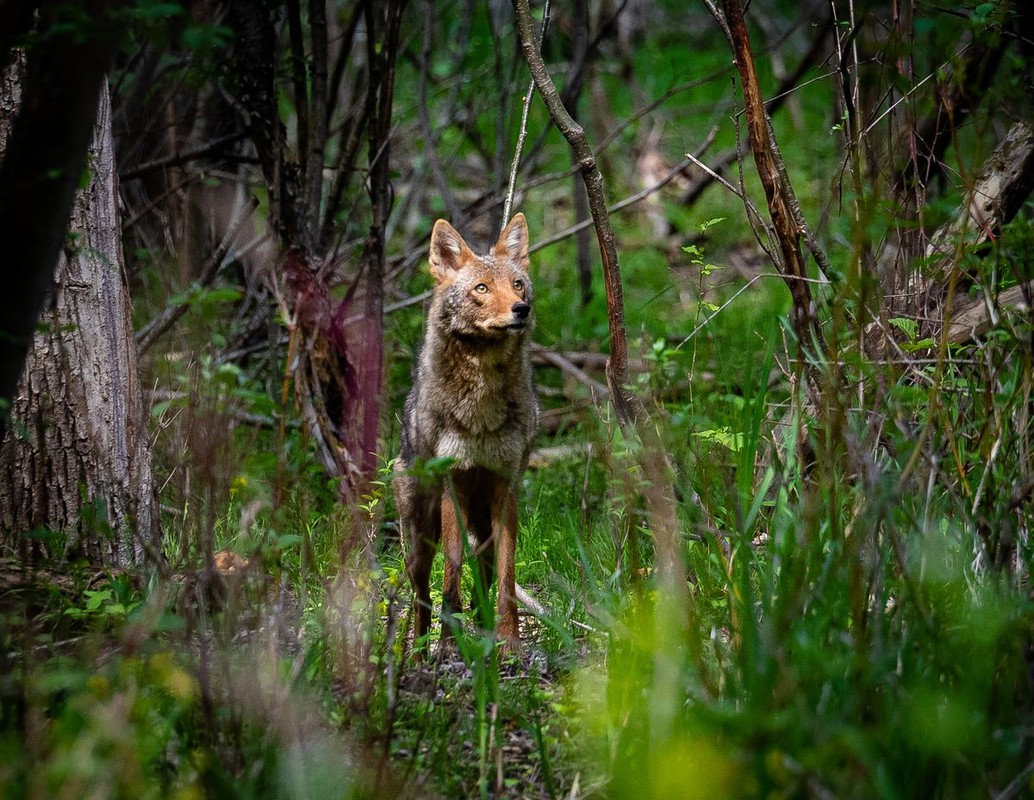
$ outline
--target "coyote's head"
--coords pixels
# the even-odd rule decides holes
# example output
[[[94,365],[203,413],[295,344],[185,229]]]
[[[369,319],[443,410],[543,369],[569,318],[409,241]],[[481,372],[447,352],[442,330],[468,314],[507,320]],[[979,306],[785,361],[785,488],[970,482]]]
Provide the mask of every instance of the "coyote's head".
[[[438,318],[431,323],[444,325],[451,334],[466,338],[499,339],[520,334],[530,329],[532,321],[532,289],[528,271],[528,231],[525,216],[519,212],[504,229],[492,250],[487,255],[475,255],[460,234],[445,220],[437,220],[432,233],[429,258],[431,272],[436,282],[435,294],[431,314]]]

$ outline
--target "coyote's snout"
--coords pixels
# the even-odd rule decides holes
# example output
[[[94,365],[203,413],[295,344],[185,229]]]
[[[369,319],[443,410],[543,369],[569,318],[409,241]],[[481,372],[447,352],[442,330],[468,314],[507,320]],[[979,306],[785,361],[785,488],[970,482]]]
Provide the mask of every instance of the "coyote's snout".
[[[414,590],[415,636],[427,634],[431,618],[429,575],[439,539],[444,548],[443,637],[449,636],[448,615],[461,609],[460,581],[466,531],[472,533],[478,542],[478,575],[486,592],[495,573],[498,583],[498,636],[513,645],[519,642],[514,570],[519,482],[527,464],[538,416],[529,351],[532,322],[532,289],[528,271],[528,232],[525,217],[517,213],[488,255],[475,255],[458,232],[442,219],[433,226],[428,263],[436,284],[428,311],[424,342],[411,391],[405,404],[401,454],[396,464],[395,491],[407,550],[407,572]],[[434,458],[455,459],[445,479],[410,475],[415,462]]]

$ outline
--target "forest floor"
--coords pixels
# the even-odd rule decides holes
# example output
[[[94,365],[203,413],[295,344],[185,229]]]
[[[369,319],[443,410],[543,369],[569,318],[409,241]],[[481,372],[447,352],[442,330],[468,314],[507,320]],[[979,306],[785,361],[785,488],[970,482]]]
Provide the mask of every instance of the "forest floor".
[[[487,637],[468,637],[462,645],[434,642],[426,659],[408,661],[395,679],[398,687],[388,698],[388,708],[391,766],[410,788],[421,794],[442,792],[446,796],[513,798],[553,798],[567,795],[582,779],[578,761],[570,746],[577,737],[574,719],[557,719],[557,709],[566,709],[566,686],[572,676],[572,659],[551,657],[541,646],[542,621],[531,613],[521,613],[521,649],[497,660],[483,653]]]

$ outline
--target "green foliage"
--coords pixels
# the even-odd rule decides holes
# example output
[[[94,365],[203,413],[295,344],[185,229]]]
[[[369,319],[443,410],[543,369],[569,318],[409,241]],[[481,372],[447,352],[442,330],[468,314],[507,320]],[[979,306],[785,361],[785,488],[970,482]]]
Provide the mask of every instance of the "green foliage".
[[[80,562],[56,574],[32,558],[3,573],[35,580],[0,584],[4,669],[0,671],[0,795],[7,797],[361,797],[406,795],[673,798],[962,798],[1029,793],[1034,703],[1028,664],[1034,626],[1030,589],[1032,330],[1028,312],[1003,312],[980,342],[946,346],[922,317],[896,309],[886,316],[889,356],[859,348],[866,260],[888,239],[953,219],[974,167],[993,144],[995,122],[979,118],[955,131],[943,190],[910,219],[874,186],[846,186],[843,147],[851,122],[825,66],[811,70],[772,123],[803,208],[833,260],[831,284],[813,284],[830,350],[815,365],[821,408],[793,406],[800,388],[786,286],[758,254],[740,199],[712,189],[693,207],[670,192],[652,197],[672,236],[657,236],[641,205],[616,215],[635,390],[646,398],[672,470],[684,585],[670,586],[654,562],[655,522],[644,496],[642,448],[598,395],[554,367],[537,367],[552,458],[524,477],[516,576],[545,609],[525,622],[523,658],[501,658],[485,618],[462,612],[453,618],[454,651],[411,640],[405,560],[390,491],[400,415],[423,325],[418,305],[387,315],[383,434],[378,473],[352,506],[346,506],[292,391],[288,345],[295,331],[272,298],[251,295],[254,265],[225,264],[214,286],[191,283],[198,271],[145,247],[130,255],[139,325],[169,306],[187,306],[183,319],[144,363],[144,386],[158,388],[150,404],[165,538],[161,575],[93,572]],[[676,24],[643,31],[631,44],[604,36],[579,119],[595,142],[616,131],[615,143],[598,151],[612,201],[641,189],[634,159],[656,137],[646,124],[621,127],[645,102],[684,84],[652,118],[664,156],[677,158],[714,136],[709,155],[743,145],[725,44],[674,0],[645,5]],[[516,132],[507,115],[527,80],[512,64],[511,24],[477,3],[437,6],[427,88],[437,152],[458,201],[497,194]],[[444,197],[420,188],[430,169],[430,143],[416,128],[421,30],[412,27],[398,68],[392,163],[399,192],[389,247],[398,296],[423,293],[432,284],[418,256],[434,217],[449,214]],[[971,2],[956,14],[917,7],[913,42],[884,41],[882,86],[858,85],[921,116],[931,101],[917,81],[945,75],[961,31],[995,43],[1015,5]],[[150,1],[131,4],[132,24],[158,52],[155,81],[136,88],[149,99],[171,85],[206,87],[215,75],[235,103],[236,75],[221,76],[233,38],[222,24],[198,22],[185,5]],[[609,326],[602,286],[583,304],[572,238],[533,254],[537,342],[562,352],[607,353]],[[986,246],[958,245],[958,299],[993,299],[1033,278],[1034,232],[1029,205]],[[567,224],[570,184],[532,184],[522,200],[536,240]],[[536,101],[530,111],[536,173],[566,174],[572,159]],[[339,212],[334,260],[352,260],[350,240],[367,236],[360,187]],[[1026,58],[1009,50],[993,100],[1008,109],[1025,92]],[[38,530],[20,538],[27,551],[66,549],[69,532]],[[286,89],[277,98],[286,136],[297,130],[296,95]],[[552,66],[570,61],[569,40],[555,32],[545,45]],[[220,550],[242,558],[237,571],[212,575],[210,560]],[[775,50],[757,62],[766,92],[778,84]],[[737,180],[760,207],[763,194],[747,159]],[[410,467],[428,480],[448,474],[449,458]],[[83,507],[91,534],[104,535],[107,509]],[[461,579],[465,599],[484,593],[468,563]],[[782,21],[799,18],[797,4],[764,9]],[[441,606],[441,560],[432,577],[432,602]],[[450,102],[463,119],[439,120],[434,109]],[[344,298],[354,273],[330,292]],[[273,198],[260,188],[260,218]],[[933,277],[933,255],[916,275]],[[127,58],[126,85],[139,76]],[[61,25],[88,24],[72,12]]]

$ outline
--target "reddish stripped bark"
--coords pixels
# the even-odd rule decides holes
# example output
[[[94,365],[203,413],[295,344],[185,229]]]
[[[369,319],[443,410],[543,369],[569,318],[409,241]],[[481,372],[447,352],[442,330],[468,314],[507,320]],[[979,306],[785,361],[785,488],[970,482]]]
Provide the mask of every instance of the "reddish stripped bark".
[[[291,344],[284,390],[291,384],[307,430],[329,474],[341,478],[341,498],[350,501],[362,496],[376,474],[383,377],[383,286],[386,224],[390,212],[389,141],[395,70],[403,0],[380,3],[364,0],[355,6],[335,69],[329,69],[327,8],[321,3],[287,5],[294,101],[297,108],[298,141],[293,146],[277,106],[277,36],[272,7],[257,0],[231,0],[228,22],[235,31],[235,56],[241,105],[247,111],[249,130],[269,193],[270,221],[279,238],[283,253],[282,270],[285,312],[292,323]],[[353,169],[364,131],[370,166],[366,181],[371,204],[370,226],[361,264],[343,301],[331,297],[331,284],[341,279],[332,265],[337,215],[349,184],[360,172]],[[347,112],[344,126],[339,125],[335,111],[346,58],[357,41],[366,41],[365,66],[369,80],[360,81],[363,102]],[[324,199],[327,149],[338,153],[334,178]],[[361,17],[365,22],[365,35],[361,40],[354,35]],[[302,11],[308,8],[308,37],[303,29]],[[344,320],[359,311],[359,322],[346,326]],[[312,57],[307,71],[306,45]]]

